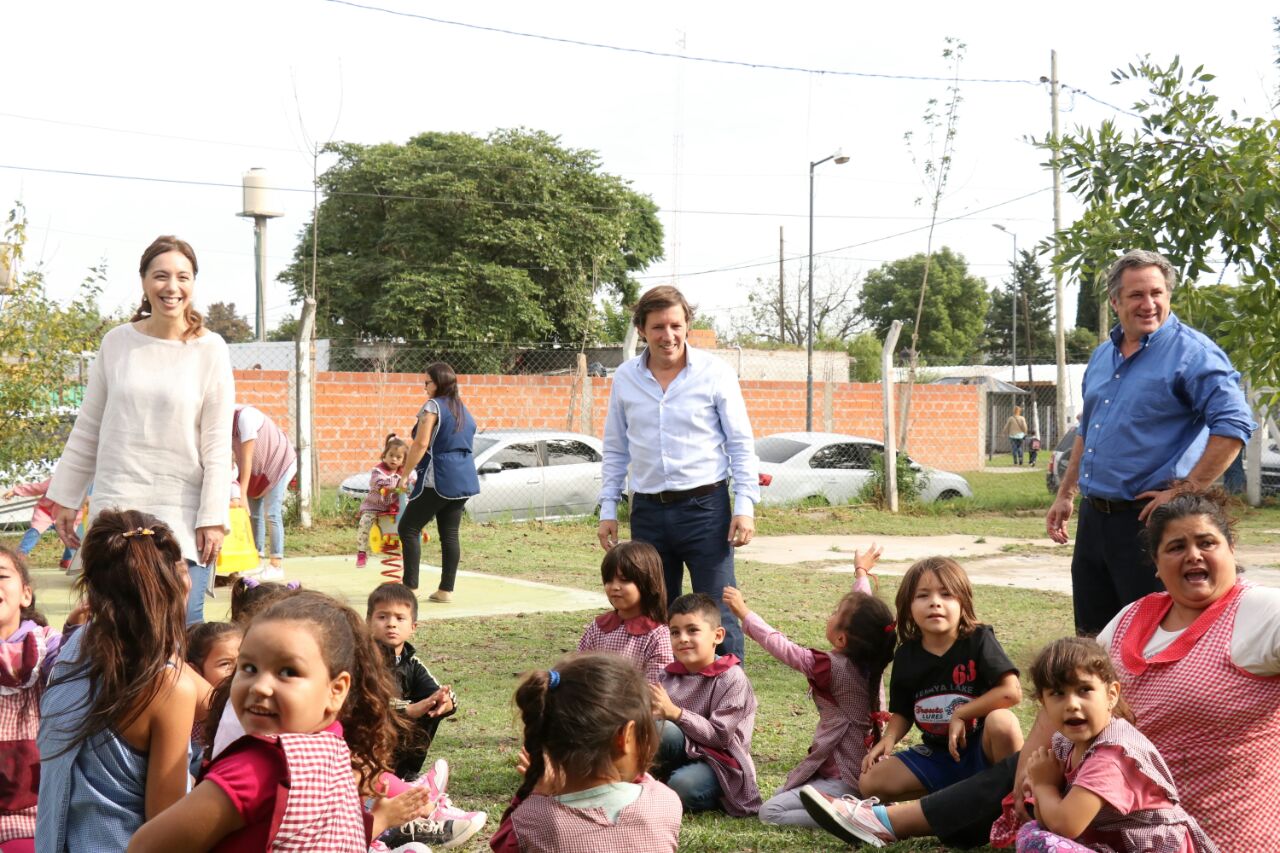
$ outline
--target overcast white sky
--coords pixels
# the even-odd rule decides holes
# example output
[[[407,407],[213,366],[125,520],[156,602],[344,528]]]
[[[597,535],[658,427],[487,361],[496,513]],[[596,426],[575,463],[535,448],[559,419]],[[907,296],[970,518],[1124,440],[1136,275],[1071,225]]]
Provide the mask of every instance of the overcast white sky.
[[[42,1],[4,4],[5,97],[0,102],[0,202],[24,201],[31,223],[27,264],[44,263],[53,297],[63,299],[101,258],[109,267],[106,307],[133,305],[138,294],[137,258],[155,235],[173,232],[192,242],[202,262],[196,302],[231,301],[253,321],[254,289],[252,224],[239,217],[241,172],[265,166],[279,187],[309,189],[312,165],[300,127],[313,139],[396,143],[430,130],[486,133],[500,127],[526,126],[558,134],[566,145],[599,150],[605,167],[657,201],[666,233],[667,257],[645,273],[645,285],[674,280],[723,326],[745,303],[744,286],[777,272],[778,226],[784,226],[789,257],[807,251],[808,164],[842,147],[852,162],[818,169],[816,248],[846,270],[862,270],[925,249],[924,232],[883,239],[926,223],[921,177],[902,142],[904,131],[921,133],[926,100],[946,97],[945,83],[757,69],[653,57],[481,31],[322,0],[103,3]],[[1033,82],[1049,74],[1049,49],[1057,48],[1062,82],[1127,108],[1139,91],[1110,85],[1110,70],[1148,52],[1162,63],[1177,54],[1218,74],[1215,91],[1244,114],[1269,114],[1274,87],[1272,13],[1262,3],[989,3],[653,2],[641,4],[367,0],[371,5],[472,24],[626,47],[813,69],[921,76],[944,76],[943,38],[956,35],[969,45],[961,76]],[[1003,223],[1026,248],[1052,231],[1051,179],[1026,137],[1047,134],[1050,115],[1047,85],[964,82],[954,167],[941,215],[966,217],[939,227],[937,241],[965,254],[974,272],[996,283],[1006,272],[1012,241],[991,226]],[[268,328],[295,309],[284,286],[274,283],[310,213],[310,192],[282,192],[283,217],[269,223]],[[1116,112],[1085,97],[1063,93],[1063,128],[1096,124]]]

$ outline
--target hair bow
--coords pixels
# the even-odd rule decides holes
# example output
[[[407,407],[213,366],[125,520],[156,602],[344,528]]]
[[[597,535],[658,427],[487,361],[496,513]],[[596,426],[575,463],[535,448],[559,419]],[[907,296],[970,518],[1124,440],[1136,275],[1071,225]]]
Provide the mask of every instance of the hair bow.
[[[286,588],[290,590],[297,590],[301,588],[301,584],[299,580],[290,581],[286,584]]]
[[[891,621],[884,627],[884,632],[887,634],[891,634],[895,632],[897,627],[896,621]]]
[[[151,536],[155,535],[152,529],[140,526],[132,530],[129,530],[122,533],[123,538],[130,538],[137,535]]]
[[[245,589],[252,589],[258,587],[261,583],[258,579],[250,577],[241,579]]]

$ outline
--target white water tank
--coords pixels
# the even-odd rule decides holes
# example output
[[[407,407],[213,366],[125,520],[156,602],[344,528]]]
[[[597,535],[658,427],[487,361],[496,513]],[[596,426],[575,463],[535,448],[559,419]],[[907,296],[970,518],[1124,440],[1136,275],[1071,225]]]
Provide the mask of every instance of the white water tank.
[[[265,168],[253,167],[242,176],[243,206],[240,216],[273,218],[282,216],[275,194]]]

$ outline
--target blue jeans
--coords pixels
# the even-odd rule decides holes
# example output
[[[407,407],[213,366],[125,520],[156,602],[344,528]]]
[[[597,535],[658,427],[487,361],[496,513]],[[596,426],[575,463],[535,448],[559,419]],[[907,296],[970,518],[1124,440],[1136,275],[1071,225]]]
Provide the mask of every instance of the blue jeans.
[[[209,566],[202,566],[189,559],[187,561],[191,585],[187,603],[187,613],[186,618],[187,626],[204,621],[203,616],[205,597],[207,593],[211,570]]]
[[[274,558],[283,558],[284,528],[282,514],[283,497],[287,489],[288,479],[284,478],[259,498],[249,498],[249,507],[253,525],[255,544],[260,555],[267,556],[266,545],[266,525],[270,525],[270,556]]]
[[[28,555],[36,546],[46,531],[40,531],[33,527],[29,527],[23,536],[18,547],[18,552],[24,556]],[[75,553],[70,549],[64,548],[63,554],[61,559],[65,562],[70,561]],[[83,530],[82,525],[80,529],[82,534]]]
[[[671,721],[663,720],[658,725],[660,741],[655,760],[657,774],[679,797],[686,812],[698,812],[718,808],[721,791],[720,785],[712,769],[706,761],[688,758],[685,749],[685,737],[681,729]]]
[[[630,509],[631,539],[650,543],[658,550],[663,562],[668,605],[682,594],[684,566],[688,566],[692,590],[707,594],[719,604],[726,637],[717,651],[744,658],[744,639],[739,621],[722,602],[723,587],[737,585],[734,570],[734,550],[727,540],[731,518],[730,499],[727,486],[722,485],[711,494],[664,504],[635,495]]]
[[[1014,465],[1021,465],[1023,461],[1023,438],[1010,438],[1013,461]]]

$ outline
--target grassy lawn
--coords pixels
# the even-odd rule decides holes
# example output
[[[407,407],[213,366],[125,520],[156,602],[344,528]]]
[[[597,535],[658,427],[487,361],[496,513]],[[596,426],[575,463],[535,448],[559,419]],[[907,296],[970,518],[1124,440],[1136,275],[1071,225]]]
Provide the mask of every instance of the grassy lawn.
[[[460,712],[444,722],[432,755],[449,759],[452,769],[451,792],[462,807],[489,811],[491,832],[519,780],[512,766],[520,744],[512,696],[518,676],[527,669],[546,667],[574,648],[592,612],[561,614],[527,614],[497,618],[454,619],[425,621],[414,638],[422,659],[440,680],[453,684],[460,697]],[[898,516],[862,507],[760,511],[759,534],[824,533],[867,535],[956,533],[1043,538],[1043,514],[1050,501],[1041,473],[1011,474],[966,473],[977,494],[973,499],[908,509]],[[466,524],[462,528],[464,569],[598,590],[600,556],[593,523],[539,524]],[[767,799],[805,754],[817,717],[802,676],[780,665],[748,640],[746,665],[760,702],[753,744],[761,790]],[[750,606],[797,642],[822,648],[826,616],[851,582],[848,575],[827,573],[812,565],[782,567],[742,561],[737,566],[738,579]],[[979,586],[976,601],[979,618],[994,625],[1013,661],[1025,669],[1038,647],[1071,631],[1070,599],[1056,594]],[[681,849],[692,851],[798,851],[847,849],[822,832],[765,827],[754,820],[703,815],[685,818]],[[329,494],[316,503],[323,513],[311,530],[289,529],[288,552],[291,556],[348,553],[354,522]],[[1273,505],[1246,513],[1241,532],[1246,542],[1280,541],[1280,509]],[[41,565],[52,565],[59,553],[50,536],[34,554]],[[935,840],[894,844],[889,851],[931,851],[940,849]],[[424,547],[423,561],[438,564],[438,544],[434,540]],[[893,578],[884,578],[879,593],[890,601],[896,589]],[[1017,710],[1028,725],[1034,708],[1028,699]],[[488,849],[483,839],[463,848],[472,851]],[[16,546],[16,535],[3,540]]]

